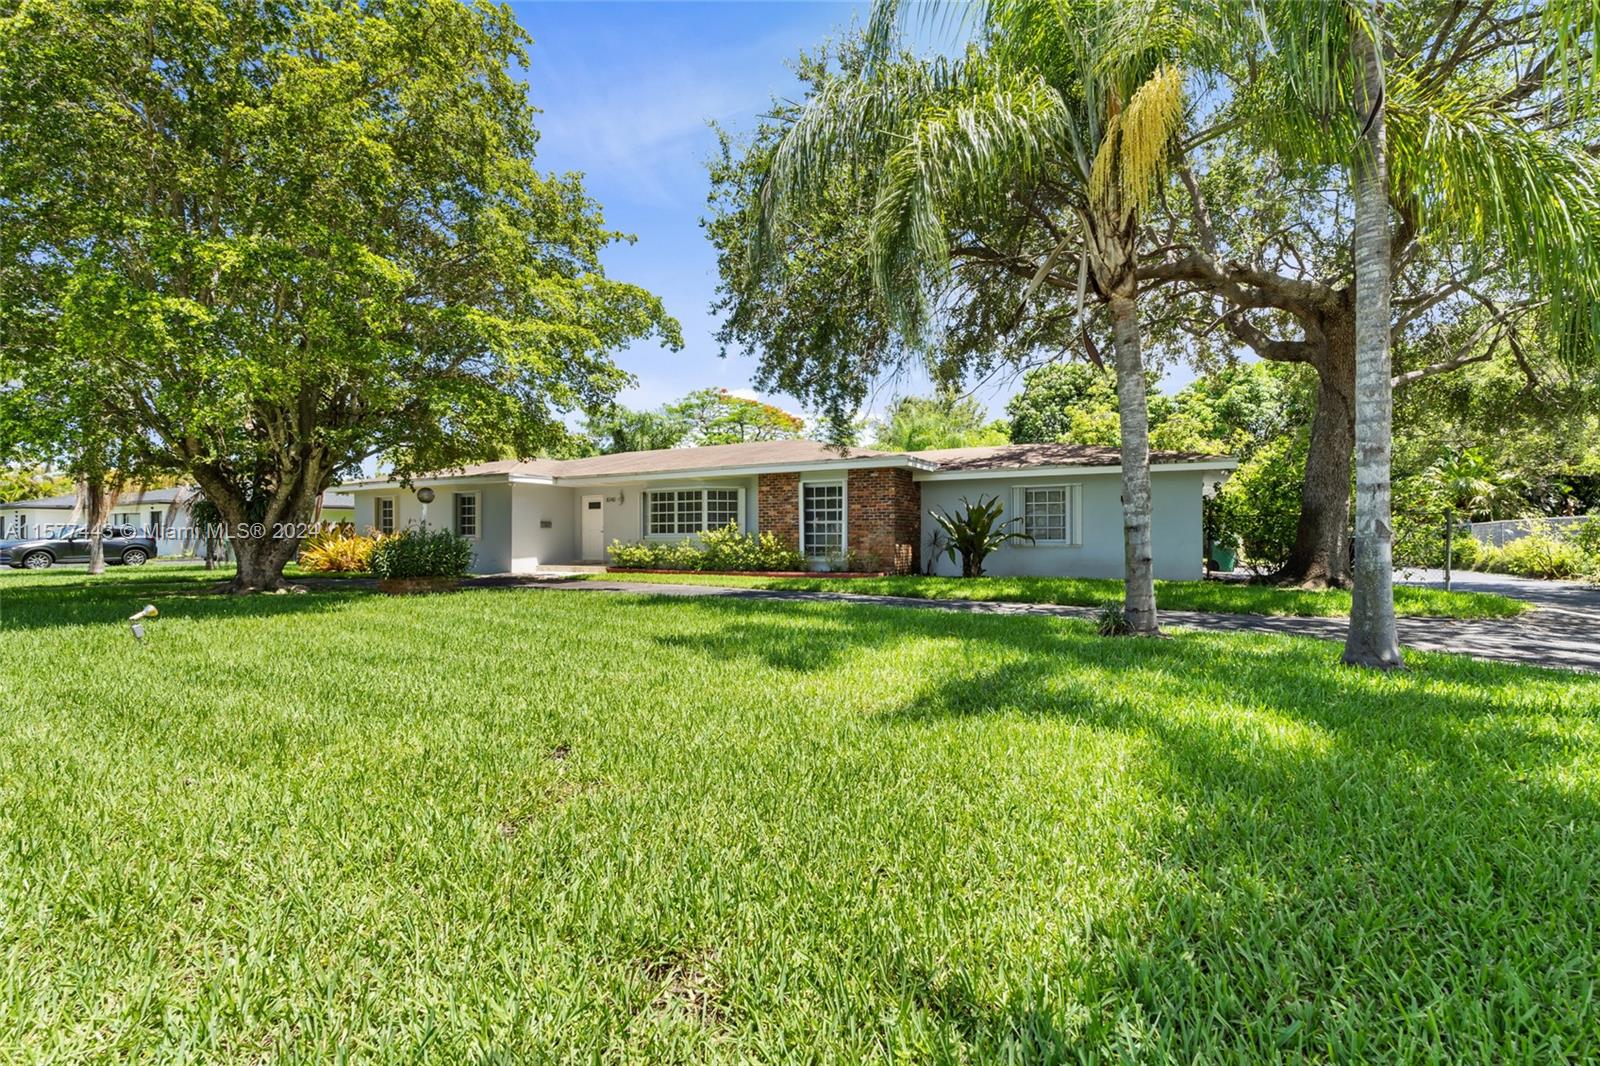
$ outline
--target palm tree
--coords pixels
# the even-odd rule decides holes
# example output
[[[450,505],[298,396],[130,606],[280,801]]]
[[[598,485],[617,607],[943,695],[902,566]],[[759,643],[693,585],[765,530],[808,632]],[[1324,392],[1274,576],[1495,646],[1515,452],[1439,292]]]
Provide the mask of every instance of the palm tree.
[[[763,191],[763,225],[772,228],[821,197],[841,166],[880,174],[870,231],[873,281],[904,337],[927,345],[936,299],[949,280],[952,234],[981,229],[1018,191],[1042,191],[1056,210],[1043,227],[1053,238],[1021,296],[1018,313],[1063,263],[1076,263],[1079,323],[1090,297],[1110,314],[1118,386],[1125,546],[1125,611],[1133,633],[1158,633],[1153,583],[1147,398],[1136,277],[1141,214],[1183,119],[1183,75],[1171,59],[1174,26],[1164,1],[1116,4],[1062,0],[999,0],[963,9],[972,20],[972,44],[961,59],[912,62],[893,53],[899,3],[880,0],[872,16],[877,61],[858,79],[833,85],[814,98],[784,136]],[[1085,328],[1084,347],[1099,361]],[[774,243],[757,240],[757,255]]]
[[[1385,73],[1382,62],[1382,0],[1361,0],[1365,10],[1351,34],[1351,50],[1358,69],[1353,101],[1366,116],[1352,162],[1354,193],[1353,254],[1356,298],[1355,347],[1356,381],[1355,410],[1356,494],[1351,617],[1343,658],[1346,663],[1393,669],[1404,664],[1397,636],[1393,596],[1393,550],[1391,490],[1392,406],[1390,333],[1392,278]]]
[[[1447,591],[1452,587],[1453,543],[1458,516],[1491,511],[1500,502],[1503,493],[1499,473],[1492,462],[1479,450],[1470,448],[1460,453],[1437,461],[1426,471],[1425,480],[1444,503],[1445,517],[1445,569],[1444,586]]]
[[[1561,293],[1562,313],[1589,323],[1600,291],[1600,253],[1592,232],[1600,219],[1600,167],[1584,137],[1595,114],[1596,37],[1600,30],[1600,3],[1595,0],[1485,0],[1416,5],[1407,12],[1409,22],[1437,27],[1404,70],[1393,70],[1382,0],[1281,0],[1221,5],[1198,0],[1188,12],[1198,29],[1191,46],[1218,66],[1249,73],[1236,86],[1247,130],[1273,150],[1299,158],[1343,164],[1351,175],[1354,211],[1351,246],[1356,282],[1356,526],[1351,619],[1343,661],[1385,669],[1403,665],[1394,626],[1390,481],[1392,399],[1390,294],[1392,289],[1391,210],[1405,227],[1447,226],[1457,240],[1498,242],[1533,287]],[[1541,97],[1560,112],[1555,133],[1526,130],[1518,115]],[[1483,25],[1491,28],[1489,39],[1471,37]],[[1508,69],[1513,85],[1501,91]]]

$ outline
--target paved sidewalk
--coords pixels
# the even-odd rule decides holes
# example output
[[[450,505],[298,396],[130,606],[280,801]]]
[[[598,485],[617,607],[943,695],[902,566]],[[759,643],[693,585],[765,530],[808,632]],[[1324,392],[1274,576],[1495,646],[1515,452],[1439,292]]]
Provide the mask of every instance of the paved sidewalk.
[[[1396,621],[1402,645],[1420,650],[1454,652],[1490,660],[1600,672],[1600,601],[1592,606],[1537,609],[1517,619],[1458,619],[1402,617]],[[561,581],[548,579],[516,582],[527,586],[567,591],[616,592],[683,597],[707,596],[738,599],[854,603],[987,614],[1047,616],[1090,619],[1098,612],[1092,607],[913,598],[876,595],[609,581]],[[1172,611],[1162,611],[1162,626],[1228,632],[1257,632],[1307,636],[1343,642],[1348,624],[1347,618],[1313,618]]]

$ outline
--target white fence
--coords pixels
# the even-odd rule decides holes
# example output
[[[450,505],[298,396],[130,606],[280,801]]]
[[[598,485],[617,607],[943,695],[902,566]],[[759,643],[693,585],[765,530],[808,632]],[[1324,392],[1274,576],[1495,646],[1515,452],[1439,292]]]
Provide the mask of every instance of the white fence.
[[[1543,517],[1470,523],[1471,535],[1482,543],[1498,547],[1534,533],[1541,533],[1565,540],[1583,524],[1590,521],[1600,521],[1600,516],[1579,516]]]

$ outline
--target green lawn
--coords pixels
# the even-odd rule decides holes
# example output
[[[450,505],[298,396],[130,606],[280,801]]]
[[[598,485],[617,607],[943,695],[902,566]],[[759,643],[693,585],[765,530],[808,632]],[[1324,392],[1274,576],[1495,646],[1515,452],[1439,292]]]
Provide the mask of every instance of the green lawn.
[[[844,605],[486,590],[398,601],[354,588],[236,599],[198,594],[216,575],[149,568],[90,583],[82,573],[0,574],[0,1059],[539,1061],[704,1062],[1282,1061],[1556,1061],[1600,1057],[1595,1001],[1600,954],[1600,679],[1411,652],[1408,673],[1386,677],[1340,667],[1329,642],[1185,632],[1160,642],[1096,638],[1087,622]],[[147,601],[163,612],[137,646],[122,619]]]
[[[1123,582],[1109,579],[1022,577],[986,577],[975,579],[915,576],[868,578],[792,578],[619,572],[585,575],[588,579],[633,581],[890,595],[903,597],[1092,606],[1123,602]],[[1159,609],[1291,616],[1341,616],[1350,613],[1350,593],[1345,590],[1300,590],[1218,581],[1157,581],[1156,588]],[[1497,594],[1451,591],[1399,586],[1394,590],[1397,614],[1465,618],[1513,618],[1529,609],[1525,602]]]

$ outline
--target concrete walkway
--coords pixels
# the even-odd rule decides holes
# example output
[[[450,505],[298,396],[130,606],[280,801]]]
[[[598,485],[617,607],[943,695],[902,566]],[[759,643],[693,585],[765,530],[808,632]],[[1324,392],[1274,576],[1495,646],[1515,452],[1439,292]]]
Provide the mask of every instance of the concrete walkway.
[[[1500,591],[1541,605],[1519,619],[1458,619],[1401,617],[1397,623],[1401,643],[1407,648],[1467,654],[1478,658],[1531,665],[1600,672],[1600,590],[1591,597],[1564,590],[1490,588],[1474,584],[1474,591]],[[868,604],[985,614],[1045,616],[1092,619],[1098,611],[1092,607],[913,598],[875,595],[592,580],[566,581],[554,578],[518,581],[519,585],[578,592],[622,592],[651,595]],[[1343,642],[1349,624],[1346,618],[1311,618],[1176,611],[1162,611],[1162,626],[1228,632],[1253,632],[1298,635]],[[1523,582],[1528,585],[1541,586],[1559,583]],[[1548,603],[1534,596],[1548,596]]]

